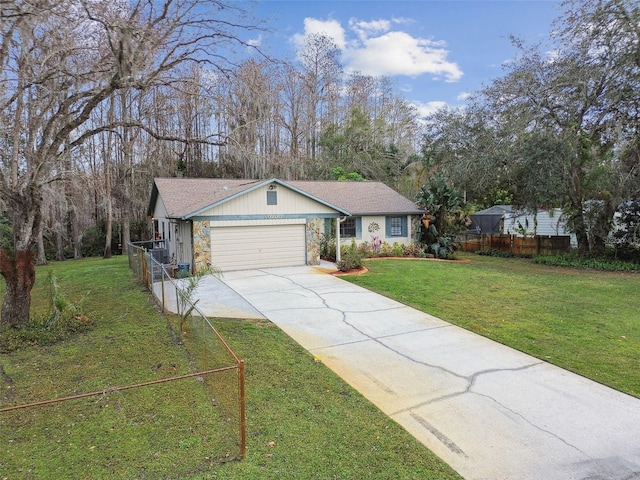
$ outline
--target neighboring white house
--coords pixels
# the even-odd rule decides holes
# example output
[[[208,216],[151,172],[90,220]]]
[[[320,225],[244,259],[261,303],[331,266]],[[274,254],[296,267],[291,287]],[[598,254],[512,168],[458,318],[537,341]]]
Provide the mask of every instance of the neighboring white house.
[[[557,208],[549,210],[540,209],[535,214],[532,212],[512,211],[505,214],[504,223],[504,233],[522,235],[569,235],[566,225],[566,218],[563,214],[561,209]]]
[[[472,229],[477,229],[482,233],[501,233],[522,236],[526,235],[555,236],[570,236],[572,246],[577,246],[576,236],[567,229],[566,218],[561,209],[557,208],[548,210],[540,208],[536,213],[518,210],[510,205],[496,205],[487,209],[472,214]]]
[[[166,254],[163,259],[168,263],[186,264],[197,269],[212,265],[224,271],[267,267],[320,264],[320,235],[333,231],[339,243],[344,244],[355,239],[357,243],[370,242],[375,238],[390,243],[410,244],[415,236],[413,219],[425,213],[412,202],[381,182],[324,182],[268,180],[165,178],[159,178],[154,181],[148,212],[153,219],[154,238]]]

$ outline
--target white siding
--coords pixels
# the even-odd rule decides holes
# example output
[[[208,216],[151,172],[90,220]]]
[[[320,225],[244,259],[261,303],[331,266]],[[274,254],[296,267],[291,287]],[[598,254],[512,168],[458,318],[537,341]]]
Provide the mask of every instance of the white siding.
[[[564,218],[561,209],[556,209],[551,213],[542,209],[535,215],[532,213],[513,213],[505,215],[504,228],[504,233],[513,234],[519,234],[519,228],[518,221],[524,227],[529,235],[549,235],[553,236],[560,235],[568,235]]]
[[[407,216],[407,236],[401,237],[386,237],[386,216],[363,216],[361,223],[361,237],[355,239],[357,244],[360,244],[366,242],[371,244],[374,236],[382,241],[392,245],[396,243],[407,246],[411,244],[411,220],[410,216]],[[349,236],[348,238],[341,238],[341,245],[350,245],[352,240]],[[369,228],[376,229],[373,224],[377,224],[378,230],[369,233]],[[395,216],[402,216],[400,215],[392,215]]]
[[[277,194],[277,205],[267,205],[267,191],[269,191],[269,185],[245,194],[213,208],[199,213],[198,216],[228,216],[251,215],[285,215],[289,214],[306,215],[311,215],[324,213],[331,214],[336,214],[335,210],[285,187],[278,185],[274,190]]]
[[[272,267],[306,265],[305,226],[301,224],[285,224],[279,225],[218,227],[211,228],[211,262],[213,266],[225,271]]]
[[[566,224],[566,220],[561,209],[557,208],[551,212],[544,210],[540,210],[534,218],[534,213],[506,213],[504,220],[503,233],[510,234],[521,235],[519,228],[518,221],[526,230],[527,235],[554,236],[570,236],[572,246],[576,246],[577,242],[575,234],[568,231]]]
[[[166,218],[167,214],[167,211],[161,197],[158,194],[153,211],[154,213],[154,218]]]
[[[275,219],[253,220],[222,220],[210,221],[211,228],[223,227],[258,226],[280,225],[291,224],[305,225],[307,221],[303,218],[295,218],[293,219]]]

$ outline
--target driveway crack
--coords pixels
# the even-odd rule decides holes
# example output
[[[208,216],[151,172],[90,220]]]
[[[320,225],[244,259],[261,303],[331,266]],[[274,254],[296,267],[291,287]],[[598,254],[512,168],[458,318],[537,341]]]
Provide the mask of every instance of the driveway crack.
[[[518,417],[533,428],[545,434],[549,435],[588,458],[591,458],[579,448],[564,439],[555,433],[536,424],[527,418],[523,414],[512,409],[491,396],[473,391],[473,387],[481,376],[501,372],[513,372],[525,370],[543,364],[542,361],[531,363],[523,366],[510,368],[493,368],[476,372],[471,375],[463,375],[439,365],[426,362],[413,357],[385,343],[382,339],[396,336],[392,335],[381,337],[373,337],[349,321],[346,313],[366,313],[367,311],[358,312],[354,311],[347,312],[330,306],[326,298],[322,295],[289,277],[274,275],[286,280],[321,300],[323,307],[341,313],[342,322],[363,336],[395,354],[408,360],[415,364],[438,370],[465,381],[467,386],[459,391],[450,393],[389,414],[392,416],[407,412],[417,421],[439,438],[448,448],[456,453],[464,455],[462,450],[447,438],[440,438],[436,429],[414,411],[418,408],[470,393],[489,399],[503,409]],[[375,309],[375,311],[392,311],[406,307],[402,306],[383,309]],[[343,292],[324,292],[325,295]],[[279,292],[284,291],[280,288]]]
[[[441,366],[427,363],[412,357],[386,344],[379,338],[373,337],[356,326],[347,319],[347,312],[330,306],[325,298],[321,294],[290,278],[276,275],[273,275],[286,280],[300,288],[310,293],[320,299],[325,307],[330,310],[341,313],[342,318],[342,322],[366,338],[380,345],[396,354],[405,358],[417,364],[443,371],[453,376],[464,380],[470,383],[470,378],[449,370]],[[387,309],[388,310],[394,310],[405,306]],[[365,312],[349,312],[348,313],[367,313]],[[375,311],[381,311],[379,308]]]

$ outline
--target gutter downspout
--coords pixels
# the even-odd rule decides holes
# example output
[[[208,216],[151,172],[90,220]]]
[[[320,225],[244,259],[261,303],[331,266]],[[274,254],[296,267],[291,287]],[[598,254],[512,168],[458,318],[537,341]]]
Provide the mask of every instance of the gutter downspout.
[[[341,254],[340,241],[341,243],[340,234],[340,223],[344,222],[345,221],[347,217],[343,217],[337,217],[336,228],[336,262],[340,262],[341,260]]]

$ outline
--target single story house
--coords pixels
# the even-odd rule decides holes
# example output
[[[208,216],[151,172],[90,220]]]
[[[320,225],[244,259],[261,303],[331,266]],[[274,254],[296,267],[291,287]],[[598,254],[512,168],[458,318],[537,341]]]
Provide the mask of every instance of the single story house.
[[[213,266],[223,271],[269,267],[320,264],[320,234],[334,233],[338,244],[350,243],[354,239],[357,243],[377,241],[409,245],[416,238],[419,222],[415,220],[425,213],[412,202],[381,182],[285,181],[275,178],[264,180],[194,178],[156,178],[153,185],[148,211],[153,220],[154,241],[163,249],[165,263],[188,264],[190,269],[198,270],[204,267]]]
[[[577,241],[574,234],[569,231],[566,222],[566,218],[561,209],[557,208],[551,209],[540,209],[536,212],[519,210],[510,205],[495,205],[485,210],[479,211],[471,215],[472,222],[471,229],[481,233],[492,234],[490,233],[509,234],[521,236],[527,235],[550,236],[570,236],[572,245],[576,245]]]

